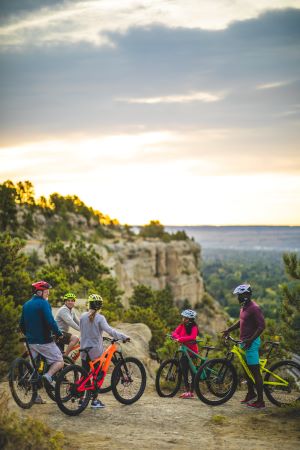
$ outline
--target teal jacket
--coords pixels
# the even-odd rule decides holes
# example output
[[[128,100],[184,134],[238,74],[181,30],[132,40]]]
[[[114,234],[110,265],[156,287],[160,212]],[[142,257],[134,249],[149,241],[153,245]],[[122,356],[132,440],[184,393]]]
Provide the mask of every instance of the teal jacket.
[[[20,323],[20,327],[23,333],[25,334],[29,344],[45,344],[53,341],[53,334],[59,336],[63,335],[57,324],[53,316],[49,302],[41,297],[35,295],[23,305]]]

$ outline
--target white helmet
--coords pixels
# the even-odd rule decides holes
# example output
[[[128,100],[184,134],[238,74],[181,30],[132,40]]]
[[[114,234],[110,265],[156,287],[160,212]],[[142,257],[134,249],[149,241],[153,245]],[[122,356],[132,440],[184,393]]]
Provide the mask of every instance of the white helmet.
[[[248,284],[243,284],[238,286],[234,289],[233,294],[238,295],[246,293],[251,294],[252,294],[252,290],[250,285]]]
[[[184,318],[194,319],[195,319],[195,318],[197,314],[196,312],[190,309],[185,309],[187,310],[182,311],[181,316],[186,317]]]

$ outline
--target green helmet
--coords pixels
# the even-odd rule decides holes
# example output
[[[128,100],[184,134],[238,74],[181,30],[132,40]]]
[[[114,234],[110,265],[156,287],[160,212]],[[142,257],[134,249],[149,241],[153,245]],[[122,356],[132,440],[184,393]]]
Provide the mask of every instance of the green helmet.
[[[103,304],[103,300],[101,296],[98,294],[90,294],[88,298],[89,306],[90,309],[97,310],[101,308]]]
[[[63,298],[64,300],[65,301],[72,300],[76,301],[77,298],[75,294],[70,292],[69,292],[65,294]]]

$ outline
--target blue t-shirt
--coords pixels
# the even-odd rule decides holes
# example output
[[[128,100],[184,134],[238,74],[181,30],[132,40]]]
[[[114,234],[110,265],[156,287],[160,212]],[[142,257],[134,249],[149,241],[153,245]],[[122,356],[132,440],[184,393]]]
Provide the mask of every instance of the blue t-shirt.
[[[20,321],[20,327],[22,331],[26,336],[27,339],[30,344],[44,344],[53,342],[52,333],[59,336],[63,334],[62,333],[57,324],[53,316],[49,302],[41,297],[35,295],[22,306],[22,313]]]

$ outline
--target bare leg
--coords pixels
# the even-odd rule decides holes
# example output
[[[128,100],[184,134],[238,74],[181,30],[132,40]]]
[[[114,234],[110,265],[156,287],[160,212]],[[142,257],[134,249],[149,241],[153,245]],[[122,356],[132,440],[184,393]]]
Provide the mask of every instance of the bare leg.
[[[63,361],[59,361],[54,363],[53,363],[50,367],[47,373],[49,375],[52,377],[56,372],[63,368],[64,364],[64,362]]]

